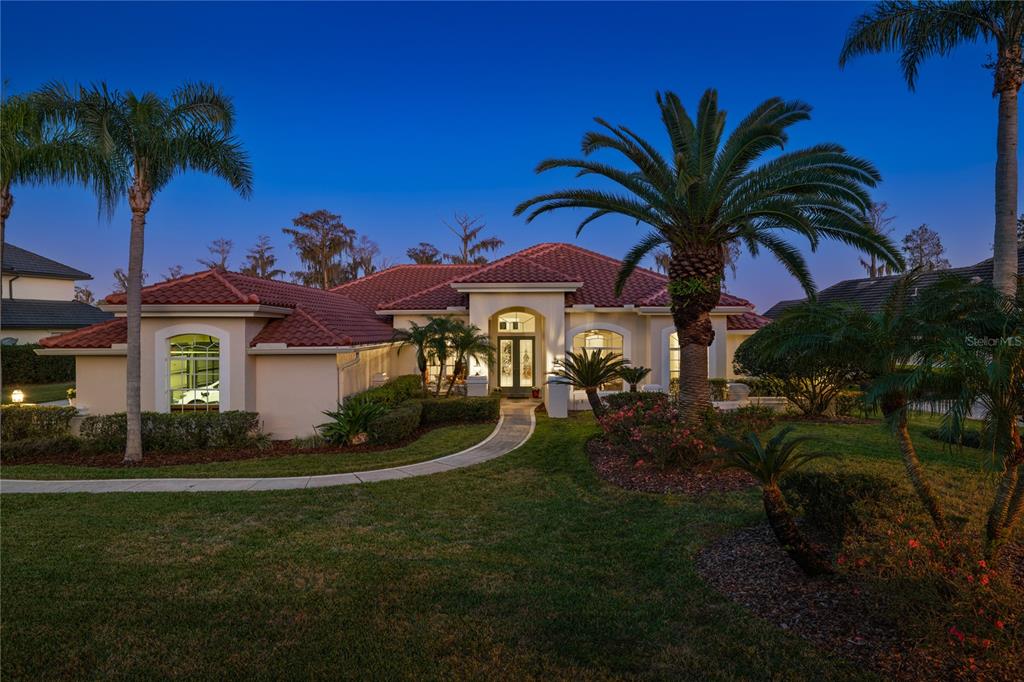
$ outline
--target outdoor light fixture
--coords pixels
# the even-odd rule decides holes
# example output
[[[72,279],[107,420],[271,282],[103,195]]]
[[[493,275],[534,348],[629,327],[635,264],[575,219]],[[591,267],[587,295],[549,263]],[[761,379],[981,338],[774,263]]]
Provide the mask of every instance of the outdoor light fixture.
[[[23,403],[25,396],[23,391],[19,389],[14,389],[11,394],[11,401],[16,404],[20,404]]]

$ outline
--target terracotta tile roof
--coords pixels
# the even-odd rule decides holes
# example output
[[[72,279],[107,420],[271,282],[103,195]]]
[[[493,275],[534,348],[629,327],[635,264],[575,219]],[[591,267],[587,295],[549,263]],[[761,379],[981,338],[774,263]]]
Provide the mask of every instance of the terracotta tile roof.
[[[614,284],[621,262],[608,256],[574,245],[562,243],[543,243],[515,253],[478,269],[471,275],[446,281],[378,306],[378,310],[442,310],[453,306],[468,306],[468,295],[456,291],[451,285],[458,283],[489,282],[497,283],[562,282],[582,281],[584,286],[565,295],[566,305],[593,305],[599,307],[616,307],[630,304],[638,306],[668,306],[667,280],[665,276],[644,268],[638,268],[628,280],[621,296],[614,296]],[[725,306],[753,307],[744,299],[723,293],[719,304]]]
[[[758,330],[773,321],[769,318],[753,312],[746,312],[738,315],[731,315],[727,317],[727,330]]]
[[[283,318],[270,320],[252,341],[251,345],[262,343],[284,343],[292,347],[351,345],[389,341],[393,336],[393,327],[367,307],[341,294],[273,280],[268,280],[226,271],[208,270],[143,288],[142,302],[147,305],[181,305],[214,304],[231,305],[256,304],[293,309],[293,313]],[[121,317],[121,327],[95,325],[73,333],[47,339],[49,347],[89,348],[108,347],[112,343],[125,343],[126,328]],[[123,293],[106,297],[109,304],[123,304],[126,297]],[[80,333],[87,333],[83,338],[76,337]]]
[[[480,265],[461,265],[443,264],[430,265],[400,264],[331,289],[373,310],[386,303],[409,296],[413,292],[423,291],[441,283],[449,282],[456,278],[465,276],[480,269]]]
[[[107,348],[116,343],[125,343],[127,334],[127,320],[123,318],[114,318],[114,319],[92,325],[70,332],[41,339],[39,342],[41,346],[48,348],[74,348],[78,349]]]

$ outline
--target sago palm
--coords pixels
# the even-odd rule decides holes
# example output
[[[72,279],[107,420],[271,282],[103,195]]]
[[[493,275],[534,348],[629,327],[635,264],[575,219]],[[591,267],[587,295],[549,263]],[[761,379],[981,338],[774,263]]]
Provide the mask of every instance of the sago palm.
[[[801,533],[779,487],[780,480],[788,473],[801,467],[812,460],[823,457],[822,453],[801,451],[802,446],[811,439],[807,437],[788,438],[794,427],[790,426],[783,429],[765,444],[754,432],[748,433],[742,441],[731,437],[724,437],[718,441],[723,451],[724,467],[740,469],[749,473],[761,484],[763,505],[771,528],[779,543],[807,575],[813,576],[832,572],[832,565]]]
[[[14,203],[13,186],[52,183],[80,184],[91,188],[99,199],[101,211],[112,214],[118,195],[114,187],[120,176],[118,170],[75,126],[73,121],[55,116],[44,100],[33,94],[23,96],[3,96],[0,100],[0,258],[2,258],[2,245],[6,237],[6,221],[10,216]]]
[[[870,314],[856,305],[807,303],[787,309],[774,326],[778,337],[775,353],[781,358],[821,352],[838,353],[855,361],[863,376],[871,384],[868,394],[869,400],[878,406],[894,434],[905,470],[915,492],[940,532],[945,532],[946,526],[944,515],[922,467],[909,430],[908,412],[912,401],[921,399],[928,389],[928,382],[921,381],[913,385],[904,380],[915,362],[921,341],[919,307],[911,305],[911,294],[916,288],[916,272],[897,280],[880,310]]]
[[[566,353],[564,359],[556,363],[553,374],[578,389],[584,391],[595,416],[602,416],[606,411],[598,393],[600,386],[618,378],[621,370],[626,364],[620,355],[604,352],[597,348],[590,352],[584,348],[579,353],[571,351]]]
[[[131,222],[127,292],[127,442],[124,460],[137,463],[142,458],[140,394],[141,316],[141,294],[145,223],[155,196],[177,175],[190,171],[206,172],[222,178],[244,198],[252,192],[252,171],[247,155],[233,135],[234,111],[231,100],[211,85],[199,83],[180,86],[166,99],[154,93],[117,92],[102,84],[78,88],[76,92],[58,83],[48,86],[39,94],[47,106],[60,111],[108,158],[127,173],[122,184],[131,212]]]
[[[985,65],[993,71],[993,96],[999,96],[995,177],[994,285],[1007,296],[1016,292],[1017,250],[1016,228],[1018,179],[1018,93],[1024,81],[1024,3],[998,0],[917,1],[899,0],[876,3],[873,8],[858,18],[851,27],[840,54],[840,65],[861,54],[898,51],[904,76],[910,89],[914,90],[920,64],[929,57],[947,55],[960,45],[983,41],[995,45],[995,61]]]
[[[637,392],[637,385],[641,382],[650,374],[651,370],[650,368],[639,366],[624,366],[619,371],[619,377],[628,384],[630,388],[630,392]]]
[[[707,350],[714,338],[709,312],[719,303],[726,256],[730,245],[741,242],[753,256],[763,248],[773,254],[811,295],[815,289],[804,257],[780,235],[789,232],[805,237],[814,249],[822,239],[834,239],[855,246],[887,263],[902,267],[902,258],[888,237],[872,232],[864,216],[871,203],[867,190],[881,179],[873,164],[849,154],[838,144],[825,143],[765,159],[767,153],[784,148],[790,126],[810,118],[810,105],[773,97],[759,105],[725,136],[726,113],[718,108],[716,90],[705,91],[693,120],[673,92],[656,95],[668,143],[667,155],[625,126],[614,126],[596,118],[601,130],[584,134],[581,153],[587,157],[604,149],[619,153],[630,165],[620,167],[589,159],[551,159],[538,164],[538,173],[558,168],[576,169],[579,176],[597,176],[618,186],[617,190],[593,187],[566,189],[534,197],[520,204],[514,211],[530,221],[547,212],[569,208],[589,209],[577,232],[599,218],[615,213],[651,230],[625,255],[616,286],[620,292],[631,273],[648,254],[667,244],[670,254],[668,271],[670,307],[680,344],[681,362],[679,399],[681,413],[688,424],[696,425],[709,408]]]
[[[470,359],[490,363],[494,355],[494,351],[488,335],[484,333],[475,325],[457,321],[451,332],[450,341],[451,350],[455,358],[453,369],[453,376],[446,393],[451,394],[455,381],[465,377]]]

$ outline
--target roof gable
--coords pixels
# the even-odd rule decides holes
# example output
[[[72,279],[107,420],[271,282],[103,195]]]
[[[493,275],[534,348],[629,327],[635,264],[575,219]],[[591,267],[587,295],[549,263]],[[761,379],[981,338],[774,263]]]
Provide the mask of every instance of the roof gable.
[[[470,274],[480,269],[481,265],[437,264],[420,265],[414,264],[400,264],[340,285],[332,289],[334,293],[339,293],[371,309],[375,309],[389,302],[409,296],[413,292],[422,291]]]
[[[3,274],[23,275],[73,280],[88,280],[93,278],[87,273],[9,243],[3,242],[2,269]]]

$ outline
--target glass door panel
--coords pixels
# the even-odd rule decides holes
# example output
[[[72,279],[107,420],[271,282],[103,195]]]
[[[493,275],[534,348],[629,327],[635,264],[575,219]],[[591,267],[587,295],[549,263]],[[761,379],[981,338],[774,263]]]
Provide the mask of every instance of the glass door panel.
[[[514,368],[515,358],[514,339],[499,339],[499,386],[502,388],[512,388],[515,384],[515,375]]]
[[[518,347],[518,379],[517,388],[532,388],[534,377],[534,338],[520,338],[516,339]]]

